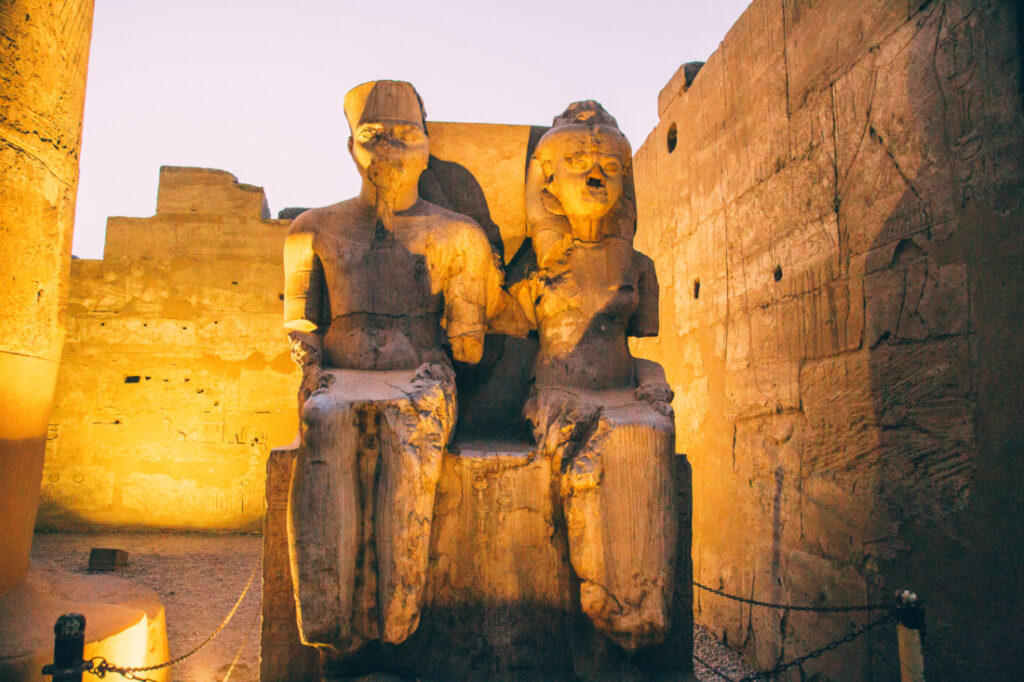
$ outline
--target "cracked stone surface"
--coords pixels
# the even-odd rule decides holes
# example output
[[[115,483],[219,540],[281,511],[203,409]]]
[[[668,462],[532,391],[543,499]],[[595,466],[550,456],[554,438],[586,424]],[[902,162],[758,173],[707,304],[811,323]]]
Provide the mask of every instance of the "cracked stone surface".
[[[635,353],[662,363],[674,391],[678,443],[694,466],[694,577],[704,584],[763,600],[805,604],[860,604],[885,600],[904,583],[933,598],[925,656],[930,673],[950,679],[1006,679],[1022,661],[990,658],[985,641],[1013,629],[1013,651],[1022,651],[1019,596],[992,606],[979,585],[1013,583],[1008,592],[1020,595],[1022,544],[1017,521],[1023,473],[1019,465],[1021,364],[1006,348],[1019,346],[1024,334],[1018,314],[1021,280],[1022,159],[1020,13],[1014,2],[947,0],[927,2],[785,2],[756,0],[686,87],[678,73],[659,101],[660,122],[634,159],[639,211],[636,246],[652,257],[663,288],[661,337],[634,342]],[[861,623],[853,619],[747,609],[708,594],[696,594],[696,620],[762,670],[838,638]],[[845,680],[896,677],[896,639],[886,630],[805,664],[797,675]]]

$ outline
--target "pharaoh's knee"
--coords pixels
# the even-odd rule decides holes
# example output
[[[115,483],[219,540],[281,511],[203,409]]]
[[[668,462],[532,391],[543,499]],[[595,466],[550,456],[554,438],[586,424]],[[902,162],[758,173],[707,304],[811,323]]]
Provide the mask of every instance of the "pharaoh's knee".
[[[304,402],[302,409],[302,419],[304,423],[308,428],[312,429],[324,424],[337,414],[339,407],[336,401],[329,396],[324,394],[314,394]]]

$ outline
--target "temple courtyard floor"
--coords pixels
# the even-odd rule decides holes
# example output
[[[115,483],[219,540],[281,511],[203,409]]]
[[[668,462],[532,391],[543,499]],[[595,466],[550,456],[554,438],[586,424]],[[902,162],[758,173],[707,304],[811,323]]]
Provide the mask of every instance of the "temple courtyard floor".
[[[255,682],[259,677],[259,607],[262,583],[259,569],[262,538],[256,535],[236,535],[128,533],[77,534],[69,533],[36,533],[32,550],[32,560],[53,564],[69,572],[87,573],[91,548],[122,549],[128,551],[128,565],[115,570],[114,574],[150,588],[160,594],[166,609],[169,645],[172,658],[188,652],[214,632],[231,610],[252,575],[252,582],[248,593],[231,620],[218,636],[196,653],[174,667],[171,679],[192,682],[210,682],[228,679],[234,682]],[[736,680],[754,672],[731,650],[719,644],[705,631],[697,626],[694,633],[694,654]],[[695,671],[698,681],[722,679],[695,661]]]

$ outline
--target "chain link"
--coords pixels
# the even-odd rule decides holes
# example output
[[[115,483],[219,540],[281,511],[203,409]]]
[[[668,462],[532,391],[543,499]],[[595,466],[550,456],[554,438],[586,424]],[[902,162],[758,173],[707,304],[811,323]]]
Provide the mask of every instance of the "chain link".
[[[850,642],[877,627],[889,621],[897,618],[898,614],[894,611],[873,621],[841,638],[830,643],[821,648],[787,662],[780,664],[770,671],[760,672],[743,678],[738,682],[751,682],[755,680],[770,678],[788,669],[820,656],[829,651],[833,650],[846,643]]]
[[[90,659],[91,667],[88,672],[102,679],[108,672],[116,673],[127,679],[140,681],[155,682],[149,678],[137,676],[137,673],[143,673],[171,667],[180,663],[192,656],[216,638],[232,619],[247,594],[260,567],[258,564],[253,570],[245,586],[233,607],[220,624],[207,639],[188,652],[176,658],[160,664],[140,667],[120,667],[107,662],[105,658],[98,656]]]
[[[852,641],[881,625],[898,617],[898,612],[894,611],[879,618],[835,641],[831,642],[825,646],[777,666],[772,670],[755,673],[734,681],[724,673],[715,668],[696,655],[692,657],[700,664],[719,677],[730,682],[752,682],[756,680],[769,679],[792,667],[798,666],[810,660],[820,657],[825,653],[833,650],[844,644]]]
[[[880,610],[894,610],[898,608],[896,604],[870,604],[866,605],[833,607],[827,606],[822,607],[800,606],[760,601],[731,594],[701,584],[693,580],[693,585],[708,592],[733,600],[750,605],[786,610],[829,613],[848,612],[856,612]]]

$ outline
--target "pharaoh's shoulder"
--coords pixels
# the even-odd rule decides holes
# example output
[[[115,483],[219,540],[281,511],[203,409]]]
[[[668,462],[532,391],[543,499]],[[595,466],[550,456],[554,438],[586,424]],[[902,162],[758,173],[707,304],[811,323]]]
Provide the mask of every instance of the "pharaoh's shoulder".
[[[309,209],[298,216],[294,219],[289,229],[289,234],[336,235],[360,236],[365,234],[368,221],[372,223],[372,210],[357,198],[347,200],[323,207]]]

